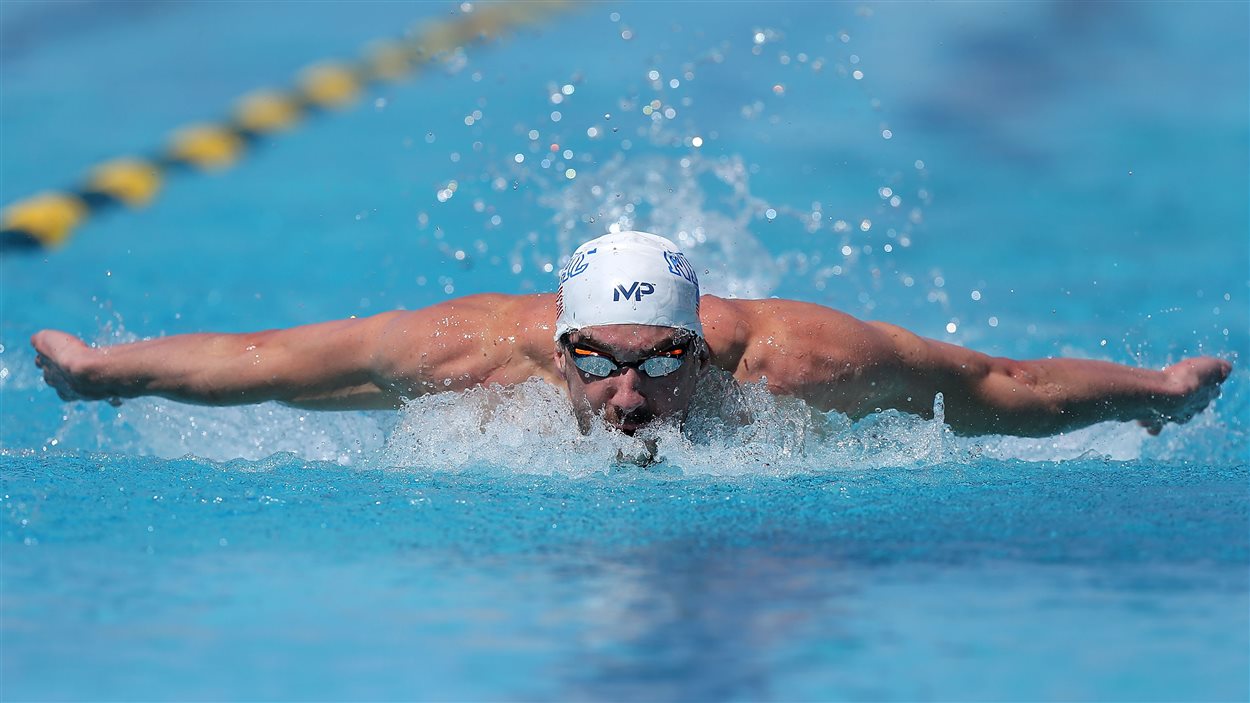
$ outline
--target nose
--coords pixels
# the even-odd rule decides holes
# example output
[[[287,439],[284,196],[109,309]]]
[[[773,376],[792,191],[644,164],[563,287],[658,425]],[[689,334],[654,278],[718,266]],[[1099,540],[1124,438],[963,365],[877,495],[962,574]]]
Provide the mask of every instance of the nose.
[[[646,405],[646,398],[641,392],[642,377],[638,370],[628,366],[620,373],[611,378],[613,384],[612,391],[609,401],[623,416]]]

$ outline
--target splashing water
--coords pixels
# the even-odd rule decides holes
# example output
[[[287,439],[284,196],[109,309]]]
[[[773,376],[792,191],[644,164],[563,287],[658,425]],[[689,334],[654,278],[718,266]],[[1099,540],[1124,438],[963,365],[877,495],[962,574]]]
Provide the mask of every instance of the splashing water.
[[[745,165],[738,156],[712,160],[696,156],[673,159],[658,155],[627,159],[618,154],[596,171],[562,189],[546,192],[539,201],[554,210],[560,250],[571,253],[586,237],[587,232],[639,229],[662,233],[672,239],[700,265],[700,282],[703,292],[728,297],[767,297],[776,287],[780,273],[771,255],[751,230],[754,211],[762,210],[762,202],[750,194]],[[709,202],[711,193],[718,201]]]

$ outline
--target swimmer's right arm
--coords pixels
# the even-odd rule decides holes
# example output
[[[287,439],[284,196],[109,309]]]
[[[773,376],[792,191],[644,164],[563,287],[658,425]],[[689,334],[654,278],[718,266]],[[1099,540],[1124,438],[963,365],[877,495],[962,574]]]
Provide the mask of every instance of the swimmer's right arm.
[[[396,312],[278,330],[241,334],[186,334],[106,347],[91,347],[68,333],[46,330],[31,337],[44,378],[63,400],[108,400],[152,396],[201,405],[234,405],[273,401],[314,409],[369,409],[395,407],[408,398],[433,392],[462,389],[491,382],[512,383],[542,373],[543,350],[550,356],[548,331],[501,327],[499,320],[516,320],[512,307],[550,304],[541,297],[473,296],[410,312]]]

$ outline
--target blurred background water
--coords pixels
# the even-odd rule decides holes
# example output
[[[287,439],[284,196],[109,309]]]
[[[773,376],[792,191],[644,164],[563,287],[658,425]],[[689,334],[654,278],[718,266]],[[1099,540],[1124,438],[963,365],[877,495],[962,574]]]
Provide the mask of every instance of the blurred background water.
[[[1246,370],[1250,284],[1250,76],[1245,3],[1071,3],[883,4],[609,3],[579,5],[504,40],[458,52],[407,81],[373,88],[353,108],[319,115],[254,149],[232,170],[172,178],[150,208],[92,218],[63,249],[0,258],[1,698],[58,699],[1247,699],[1250,617]],[[712,293],[813,301],[998,355],[1087,357],[1155,367],[1201,352],[1238,364],[1213,410],[1156,438],[1114,422],[1051,439],[954,438],[939,424],[886,412],[857,423],[749,392],[757,424],[699,442],[673,432],[662,441],[663,464],[644,472],[615,464],[626,438],[571,433],[560,396],[537,385],[506,394],[504,415],[488,414],[489,394],[426,398],[397,413],[304,413],[274,405],[216,410],[141,399],[116,408],[61,403],[41,383],[26,339],[50,326],[102,343],[203,330],[242,331],[423,306],[466,293],[551,291],[562,254],[613,223],[654,229],[680,240]],[[0,203],[76,183],[90,166],[118,155],[151,152],[173,128],[223,117],[237,97],[258,87],[285,87],[306,64],[354,57],[369,40],[400,36],[417,21],[456,21],[482,6],[403,3],[7,3],[0,4]]]

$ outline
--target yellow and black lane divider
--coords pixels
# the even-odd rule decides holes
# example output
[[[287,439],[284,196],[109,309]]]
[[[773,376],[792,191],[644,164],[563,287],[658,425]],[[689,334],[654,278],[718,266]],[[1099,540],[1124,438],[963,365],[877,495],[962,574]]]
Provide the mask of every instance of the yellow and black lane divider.
[[[242,157],[252,143],[292,127],[304,117],[322,110],[347,107],[370,85],[407,78],[425,64],[436,61],[467,45],[492,41],[504,33],[538,21],[573,4],[571,0],[524,0],[516,2],[481,5],[453,19],[423,23],[406,39],[375,42],[367,47],[363,57],[355,62],[321,62],[301,71],[293,88],[285,90],[260,90],[241,97],[228,119],[219,123],[190,125],[176,131],[157,155],[150,157],[123,157],[97,165],[78,188],[37,194],[7,206],[0,215],[0,250],[54,248],[66,242],[76,227],[95,214],[119,205],[140,209],[154,199],[168,174],[187,169],[206,171],[229,167]]]

